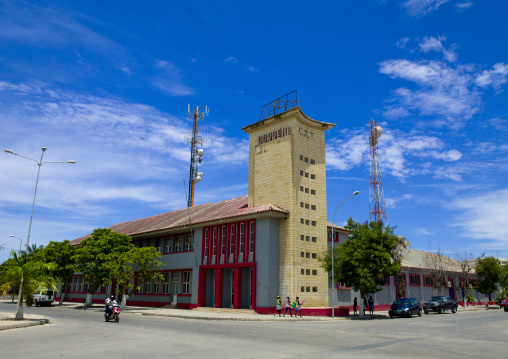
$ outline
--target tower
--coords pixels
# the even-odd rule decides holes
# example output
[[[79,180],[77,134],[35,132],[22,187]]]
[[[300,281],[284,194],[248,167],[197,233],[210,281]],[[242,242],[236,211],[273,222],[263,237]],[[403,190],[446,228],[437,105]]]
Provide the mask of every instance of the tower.
[[[200,117],[203,121],[204,116],[208,116],[208,108],[209,107],[205,106],[205,112],[199,112],[199,107],[197,106],[193,113],[190,110],[190,103],[187,110],[189,117],[193,118],[193,124],[192,131],[192,135],[187,137],[187,143],[190,144],[191,149],[191,153],[189,177],[189,184],[188,207],[192,207],[194,204],[194,199],[195,183],[201,181],[202,177],[202,172],[198,172],[198,166],[202,161],[203,149],[198,149],[198,145],[202,146],[206,139],[205,137],[199,137],[199,131],[198,120]]]
[[[369,136],[370,158],[370,181],[369,204],[369,221],[373,221],[382,222],[384,219],[384,224],[387,224],[387,218],[384,200],[384,194],[383,190],[382,179],[379,162],[378,145],[378,140],[382,133],[382,128],[372,119],[369,123]]]
[[[322,270],[316,257],[327,250],[326,170],[325,163],[325,131],[335,126],[334,124],[317,121],[306,116],[298,105],[298,100],[296,91],[280,98],[264,106],[260,120],[241,129],[249,134],[249,174],[248,203],[249,207],[260,206],[271,203],[290,212],[289,216],[279,221],[279,293],[283,296],[304,296],[307,306],[328,306],[328,273]]]

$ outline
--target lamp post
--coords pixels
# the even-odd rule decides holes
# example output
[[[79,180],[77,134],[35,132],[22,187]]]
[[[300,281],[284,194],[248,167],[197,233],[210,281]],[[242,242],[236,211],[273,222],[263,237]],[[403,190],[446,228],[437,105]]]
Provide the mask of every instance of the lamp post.
[[[38,161],[32,158],[18,154],[9,149],[5,149],[5,152],[10,154],[28,159],[36,162],[39,168],[38,169],[34,195],[29,226],[26,245],[26,249],[24,257],[24,263],[26,264],[27,259],[27,255],[30,237],[32,223],[35,203],[36,195],[37,191],[40,172],[42,164],[47,163],[66,163],[75,164],[75,160],[63,161],[48,161],[44,162],[42,161],[44,153],[47,149],[46,147],[42,147],[42,152],[40,160]],[[15,319],[19,320],[23,319],[22,308],[19,303],[22,303],[23,275],[22,275],[20,283],[19,295],[16,314]]]
[[[332,240],[331,250],[332,268],[332,318],[334,318],[334,302],[335,298],[334,293],[335,288],[334,283],[334,238],[333,234],[334,230],[334,226],[333,221],[334,223],[334,217],[338,209],[344,202],[357,195],[361,192],[355,191],[351,196],[343,200],[336,208],[333,215],[332,220],[332,236],[331,240]]]
[[[10,235],[8,236],[16,239],[19,239],[20,241],[20,248],[18,253],[22,253],[21,252],[22,239],[13,235]]]

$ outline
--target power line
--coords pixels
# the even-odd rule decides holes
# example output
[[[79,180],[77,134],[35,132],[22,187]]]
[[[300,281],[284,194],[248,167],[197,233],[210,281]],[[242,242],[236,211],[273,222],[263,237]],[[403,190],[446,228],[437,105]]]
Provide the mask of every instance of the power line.
[[[184,0],[179,0],[179,1],[182,5],[196,20],[228,53],[228,54],[232,56],[240,62],[242,63],[242,61],[236,56],[234,54],[212,31],[200,20],[197,16],[183,1]],[[247,69],[247,72],[263,87],[272,95],[275,97],[276,96],[271,89],[267,86],[251,71]]]

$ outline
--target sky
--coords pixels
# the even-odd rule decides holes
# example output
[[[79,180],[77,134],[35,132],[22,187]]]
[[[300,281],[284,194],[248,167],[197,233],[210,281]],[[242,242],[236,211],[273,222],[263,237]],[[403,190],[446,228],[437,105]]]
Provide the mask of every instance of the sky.
[[[312,119],[338,124],[326,133],[328,221],[338,204],[357,190],[361,193],[342,204],[333,221],[343,226],[349,216],[362,223],[369,218],[369,161],[368,124],[372,118],[384,129],[378,147],[388,224],[409,240],[412,249],[442,251],[453,258],[463,252],[508,257],[508,145],[506,141],[508,133],[508,49],[506,45],[508,1],[428,0],[257,1],[253,2],[184,0],[156,1],[0,1],[0,225],[1,263],[21,244],[26,244],[41,148],[47,147],[42,162],[73,161],[77,163],[42,163],[29,244],[45,245],[51,241],[71,240],[103,227],[185,207],[190,155],[186,139],[192,125],[186,109],[209,106],[209,113],[200,124],[200,131],[207,139],[203,146],[202,181],[196,185],[195,204],[212,203],[248,194],[248,136],[240,128],[258,121],[263,105],[297,89],[301,110]],[[2,151],[9,149],[34,161]]]

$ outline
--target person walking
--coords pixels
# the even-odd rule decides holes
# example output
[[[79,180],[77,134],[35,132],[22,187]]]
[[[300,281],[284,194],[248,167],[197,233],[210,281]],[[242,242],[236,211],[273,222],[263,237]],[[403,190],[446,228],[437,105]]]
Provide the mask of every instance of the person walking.
[[[301,304],[299,300],[299,297],[296,297],[296,299],[295,304],[296,304],[294,308],[295,308],[295,317],[299,316],[298,315],[299,312],[300,314],[300,318],[302,317],[301,310]]]
[[[284,311],[283,317],[285,317],[285,315],[289,309],[289,313],[292,318],[292,316],[291,305],[289,296],[287,296],[286,299],[286,306],[285,313]]]
[[[274,316],[275,318],[275,314],[277,314],[277,312],[280,318],[281,316],[281,301],[280,296],[277,296],[276,305],[276,311],[277,309],[276,313],[275,313],[274,312]]]
[[[357,301],[357,297],[354,297],[353,307],[354,313],[354,315],[357,315],[357,308],[358,304]]]
[[[364,297],[363,304],[363,312],[365,315],[365,311],[366,313],[368,307],[367,305],[367,301],[366,297]]]
[[[371,295],[368,302],[369,306],[369,314],[372,315],[373,315],[374,303],[374,301]]]

